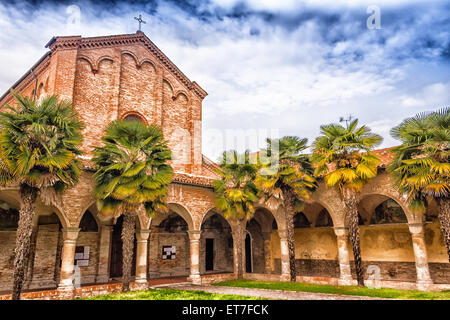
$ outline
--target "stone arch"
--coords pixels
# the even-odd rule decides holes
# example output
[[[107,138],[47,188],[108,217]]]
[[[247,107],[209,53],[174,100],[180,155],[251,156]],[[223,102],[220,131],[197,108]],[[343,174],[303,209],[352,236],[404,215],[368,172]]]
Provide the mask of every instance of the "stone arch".
[[[318,213],[316,220],[315,221],[314,227],[333,227],[333,222],[331,216],[328,211],[324,208]]]
[[[406,199],[402,197],[396,192],[391,192],[393,191],[388,189],[386,190],[372,190],[374,191],[367,190],[360,195],[358,203],[359,207],[358,207],[361,211],[365,212],[366,216],[369,214],[368,210],[372,212],[371,208],[362,206],[363,202],[369,198],[376,199],[375,201],[376,205],[373,209],[384,201],[390,199],[396,202],[401,208],[406,216],[408,223],[413,223],[422,222],[423,217],[423,213],[413,213],[409,208]],[[366,220],[366,217],[362,217]]]
[[[0,190],[0,230],[13,230],[17,229],[18,225],[20,205],[20,202],[12,195],[8,195],[8,193]]]
[[[173,202],[169,202],[168,205],[169,210],[170,210],[182,217],[188,225],[188,229],[189,231],[194,230],[194,223],[191,215],[187,208],[181,204]],[[167,215],[168,214],[159,214],[161,215],[157,215],[149,220],[147,228],[157,225],[163,221]]]
[[[266,229],[266,225],[265,222],[270,222],[270,228],[268,229],[272,229],[273,222],[274,220],[278,228],[285,229],[281,227],[285,225],[284,217],[280,217],[279,213],[272,210],[266,206],[264,205],[259,204],[255,206],[255,217],[257,217],[257,219],[261,220],[264,229]],[[264,215],[264,218],[260,217]],[[265,220],[264,222],[262,221]]]
[[[74,226],[78,228],[79,226],[80,228],[81,221],[86,213],[89,212],[92,216],[93,217],[98,228],[102,223],[102,221],[107,220],[112,220],[112,217],[103,216],[98,212],[95,200],[92,200],[86,205],[78,216],[76,222]]]
[[[294,223],[294,227],[295,229],[300,228],[307,228],[311,227],[312,223],[311,222],[303,211],[300,211],[295,214],[293,218]]]
[[[80,228],[80,232],[98,232],[99,230],[99,224],[98,220],[94,214],[93,214],[89,209],[85,211],[80,220],[78,226]]]
[[[316,203],[327,210],[332,219],[334,227],[338,227],[345,226],[345,212],[346,212],[344,204],[336,190],[326,187],[322,182],[316,191],[312,193],[311,199],[306,201],[305,205]]]

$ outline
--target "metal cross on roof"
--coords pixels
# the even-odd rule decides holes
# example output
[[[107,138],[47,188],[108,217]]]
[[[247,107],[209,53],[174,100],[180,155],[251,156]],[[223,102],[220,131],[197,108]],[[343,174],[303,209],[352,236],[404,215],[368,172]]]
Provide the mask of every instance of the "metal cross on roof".
[[[142,22],[144,24],[146,24],[146,20],[145,22],[142,18],[142,16],[140,13],[139,17],[135,17],[133,18],[139,22],[139,29],[137,30],[141,31],[141,26]]]

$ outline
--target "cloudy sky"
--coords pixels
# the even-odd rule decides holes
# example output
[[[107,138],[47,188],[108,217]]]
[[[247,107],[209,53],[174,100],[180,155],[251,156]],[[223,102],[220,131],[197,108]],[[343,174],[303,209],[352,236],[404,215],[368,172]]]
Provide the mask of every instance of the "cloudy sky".
[[[338,121],[339,117],[352,115],[384,137],[383,148],[397,144],[389,135],[389,129],[404,118],[426,110],[433,110],[450,105],[450,1],[388,0],[326,0],[322,1],[312,0],[210,0],[106,2],[96,1],[17,1],[1,0],[0,5],[0,93],[4,92],[46,52],[44,46],[51,37],[58,35],[100,36],[136,32],[137,24],[133,17],[140,13],[147,22],[142,29],[146,34],[190,79],[198,82],[208,93],[203,105],[203,152],[214,160],[223,149],[217,134],[239,129],[258,133],[261,139],[267,133],[278,135],[296,135],[309,138],[310,142],[318,135],[320,125]],[[378,11],[380,20],[375,19]]]

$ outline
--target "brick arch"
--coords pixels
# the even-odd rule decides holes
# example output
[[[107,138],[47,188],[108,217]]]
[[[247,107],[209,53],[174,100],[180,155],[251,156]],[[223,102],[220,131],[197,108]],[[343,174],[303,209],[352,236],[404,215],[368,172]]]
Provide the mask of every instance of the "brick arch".
[[[147,58],[142,58],[144,59],[141,59],[137,66],[139,67],[137,68],[140,68],[146,63],[152,66],[155,72],[157,71],[157,69],[155,63],[151,60]]]
[[[335,222],[334,223],[333,217],[327,208],[319,201],[309,201],[304,204],[303,210],[299,210],[304,213],[308,220],[311,224],[311,227],[316,227],[317,219],[319,218],[319,214],[324,210],[325,210],[332,220],[333,226]]]
[[[184,96],[186,99],[186,103],[190,102],[189,101],[189,95],[185,92],[187,91],[181,90],[177,90],[177,91],[173,93],[173,96],[174,100],[177,100],[179,96]]]
[[[74,227],[78,228],[80,225],[81,221],[83,217],[86,213],[89,210],[94,218],[96,222],[98,227],[100,228],[101,223],[102,219],[100,219],[100,215],[97,209],[96,205],[96,201],[94,200],[95,201],[91,201],[89,205],[85,208],[79,216],[78,216],[76,221]],[[91,210],[89,209],[95,208],[95,210]],[[106,218],[105,216],[103,220]]]
[[[359,201],[362,201],[366,196],[373,195],[381,195],[391,199],[398,203],[402,208],[406,216],[409,223],[421,223],[423,218],[423,213],[414,213],[410,210],[407,197],[399,193],[392,185],[389,174],[385,173],[381,174],[370,183],[364,186],[363,190],[360,194]]]
[[[231,228],[232,224],[223,214],[223,213],[218,210],[214,207],[212,207],[206,211],[205,212],[202,216],[201,222],[200,223],[199,228],[200,230],[203,225],[203,224],[207,219],[216,214],[217,214],[223,218]]]
[[[83,60],[87,62],[90,67],[92,72],[96,71],[97,69],[97,64],[89,57],[85,55],[79,55],[77,59],[78,60]]]
[[[18,190],[7,188],[0,188],[0,200],[1,200],[10,204],[11,205],[13,205],[15,209],[19,210],[21,205],[21,202],[20,197],[18,193]]]
[[[360,203],[364,201],[364,198],[375,195],[380,195],[392,200],[394,200],[402,209],[407,219],[408,223],[415,223],[422,222],[423,213],[413,213],[409,208],[407,201],[403,199],[394,193],[389,192],[389,190],[385,190],[387,191],[380,191],[366,192],[360,196],[359,201]],[[388,200],[386,199],[385,199],[378,204],[381,204],[384,200]]]
[[[96,61],[95,66],[95,70],[98,71],[99,67],[101,62],[106,60],[111,62],[114,63],[114,59],[111,56],[106,55],[99,57]]]
[[[123,55],[127,55],[131,56],[134,60],[136,64],[136,66],[139,66],[139,60],[135,54],[130,51],[125,50],[121,52],[122,57]]]
[[[188,226],[188,231],[195,230],[194,226],[194,222],[191,214],[185,206],[179,203],[173,202],[169,202],[168,204],[168,208],[175,213],[182,217],[187,224]],[[161,223],[167,216],[167,214],[162,215],[161,213],[161,215],[157,215],[157,216],[150,219],[146,225],[148,230],[152,225],[153,225]]]
[[[333,222],[333,227],[340,227],[345,226],[345,216],[346,212],[344,204],[336,190],[329,188],[322,184],[312,195],[310,200],[307,201],[307,203],[311,203],[315,202],[317,203],[327,210]]]
[[[119,118],[124,120],[127,116],[133,115],[131,116],[135,116],[142,120],[142,121],[145,125],[149,125],[148,124],[147,120],[144,115],[137,111],[128,111],[124,113]]]
[[[163,86],[166,85],[170,88],[172,95],[173,97],[174,88],[170,81],[166,78],[163,78]]]
[[[54,210],[53,212],[58,216],[59,220],[60,221],[63,228],[67,228],[71,226],[70,222],[68,218],[64,212],[59,206],[52,205],[48,207],[52,208]]]
[[[86,212],[86,211],[90,210],[96,221],[99,227],[105,221],[115,220],[113,216],[106,216],[97,211],[96,200],[93,196],[84,206],[73,225],[74,227],[78,227],[80,223],[82,218]],[[136,215],[136,225],[142,229],[146,229],[150,222],[148,217],[146,215],[145,210],[137,210]]]
[[[263,218],[263,219],[260,218],[256,219],[260,224],[263,231],[271,231],[272,229],[272,224],[274,219],[276,223],[277,223],[278,229],[284,229],[283,226],[285,226],[285,219],[281,218],[278,212],[274,212],[264,205],[257,205],[255,208],[255,216],[257,212],[262,212]],[[270,217],[273,218],[273,219],[270,219]]]

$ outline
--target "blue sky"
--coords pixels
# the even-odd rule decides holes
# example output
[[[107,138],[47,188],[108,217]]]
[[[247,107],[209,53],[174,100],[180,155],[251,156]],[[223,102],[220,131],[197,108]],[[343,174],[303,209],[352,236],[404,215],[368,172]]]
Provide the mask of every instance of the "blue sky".
[[[55,2],[41,1],[1,1],[0,6],[0,93],[6,91],[47,50],[43,47],[52,36],[61,35],[95,36],[136,32],[137,24],[133,17],[141,12],[147,22],[142,29],[190,79],[198,82],[209,94],[203,105],[203,152],[214,160],[223,149],[214,134],[229,129],[260,130],[275,130],[281,135],[296,135],[309,138],[310,142],[319,134],[319,125],[338,121],[341,116],[352,115],[384,137],[383,148],[397,144],[389,135],[389,129],[404,118],[426,110],[433,110],[450,105],[450,1],[373,1],[359,0],[349,1],[241,0],[203,0],[161,1],[106,2],[72,1]],[[367,29],[366,21],[373,12],[366,10],[371,4],[380,8],[381,29]]]

